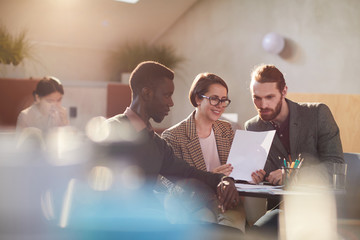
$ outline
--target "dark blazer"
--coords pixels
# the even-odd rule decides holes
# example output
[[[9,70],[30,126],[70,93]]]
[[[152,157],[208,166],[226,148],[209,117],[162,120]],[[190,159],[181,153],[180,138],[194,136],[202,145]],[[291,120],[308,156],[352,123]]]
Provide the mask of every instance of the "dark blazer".
[[[341,142],[340,138],[339,129],[332,115],[330,110],[325,104],[319,103],[296,103],[286,99],[289,107],[290,116],[289,123],[290,155],[293,160],[297,158],[301,153],[301,156],[304,160],[303,165],[319,162],[321,163],[340,162],[344,162]],[[288,154],[276,133],[264,169],[267,173],[269,173],[280,168],[284,165],[283,158],[288,159]],[[251,131],[261,131],[274,130],[274,128],[270,122],[263,121],[257,116],[245,122],[245,129]]]
[[[160,174],[173,181],[190,178],[196,179],[203,183],[207,184],[214,192],[223,174],[216,174],[205,172],[190,166],[188,163],[176,157],[172,149],[163,138],[152,131],[145,129],[140,132],[138,132],[133,128],[128,119],[124,114],[119,114],[107,120],[110,127],[110,134],[109,139],[111,139],[113,147],[112,152],[119,156],[119,159],[129,159],[143,170],[149,184],[155,185],[158,174]]]
[[[194,117],[195,111],[185,119],[179,123],[168,129],[163,132],[162,136],[172,147],[176,156],[188,162],[190,165],[202,170],[207,171],[198,136],[196,130],[195,121]],[[220,161],[221,164],[225,164],[227,160],[233,139],[234,133],[229,122],[218,120],[213,124],[213,128],[218,152]]]

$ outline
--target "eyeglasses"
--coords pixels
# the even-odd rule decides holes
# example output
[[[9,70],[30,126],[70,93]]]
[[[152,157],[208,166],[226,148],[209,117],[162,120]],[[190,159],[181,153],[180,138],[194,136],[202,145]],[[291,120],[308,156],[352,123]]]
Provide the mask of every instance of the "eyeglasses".
[[[221,106],[226,107],[231,103],[231,100],[226,98],[222,99],[218,99],[220,98],[216,96],[212,96],[208,97],[204,95],[201,95],[201,97],[206,98],[208,99],[210,104],[214,106],[216,106],[221,103]]]

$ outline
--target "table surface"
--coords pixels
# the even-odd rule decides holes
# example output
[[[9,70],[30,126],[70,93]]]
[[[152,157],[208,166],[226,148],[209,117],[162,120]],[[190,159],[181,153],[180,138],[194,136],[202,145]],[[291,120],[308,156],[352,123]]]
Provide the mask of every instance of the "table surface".
[[[333,193],[331,194],[342,195],[347,192],[344,190],[336,190],[329,188],[321,186],[300,186],[296,188],[289,190],[286,189],[282,186],[255,185],[243,184],[238,184],[237,182],[236,186],[238,192],[240,196],[246,196],[264,198],[280,198],[286,195],[295,195],[314,194]]]
[[[285,191],[282,186],[278,186],[260,185],[242,184],[236,183],[235,185],[240,196],[246,196],[264,198],[277,198],[281,197],[284,193]]]

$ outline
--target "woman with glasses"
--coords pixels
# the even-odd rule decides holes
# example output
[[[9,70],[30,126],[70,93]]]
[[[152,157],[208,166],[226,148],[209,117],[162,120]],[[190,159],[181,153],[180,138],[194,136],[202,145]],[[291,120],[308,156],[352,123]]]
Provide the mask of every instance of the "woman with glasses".
[[[188,117],[179,123],[163,132],[162,136],[172,147],[175,153],[178,157],[187,161],[190,165],[202,170],[229,175],[233,169],[231,165],[226,163],[234,136],[234,132],[230,123],[219,119],[226,108],[231,102],[228,96],[228,87],[224,80],[212,73],[201,73],[196,76],[190,89],[189,96],[191,104],[196,108]],[[238,228],[244,232],[245,230],[245,214],[242,202],[233,210],[229,210],[224,213],[218,210],[216,200],[214,200],[214,207],[209,207],[215,216],[215,221],[221,224]]]
[[[224,80],[212,73],[202,73],[197,75],[191,87],[189,94],[189,98],[191,103],[196,109],[184,120],[163,132],[162,136],[173,148],[176,155],[185,160],[191,165],[205,171],[209,171],[229,175],[232,170],[232,166],[226,163],[234,135],[230,122],[219,120],[225,109],[231,102],[228,98],[228,87]]]

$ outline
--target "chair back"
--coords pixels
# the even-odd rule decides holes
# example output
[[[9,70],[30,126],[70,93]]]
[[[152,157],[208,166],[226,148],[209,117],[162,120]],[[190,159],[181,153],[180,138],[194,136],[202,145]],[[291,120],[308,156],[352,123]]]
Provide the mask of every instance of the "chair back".
[[[349,164],[348,165],[347,168],[347,186],[353,188],[359,188],[360,184],[360,153],[344,153],[344,157],[345,163]]]

